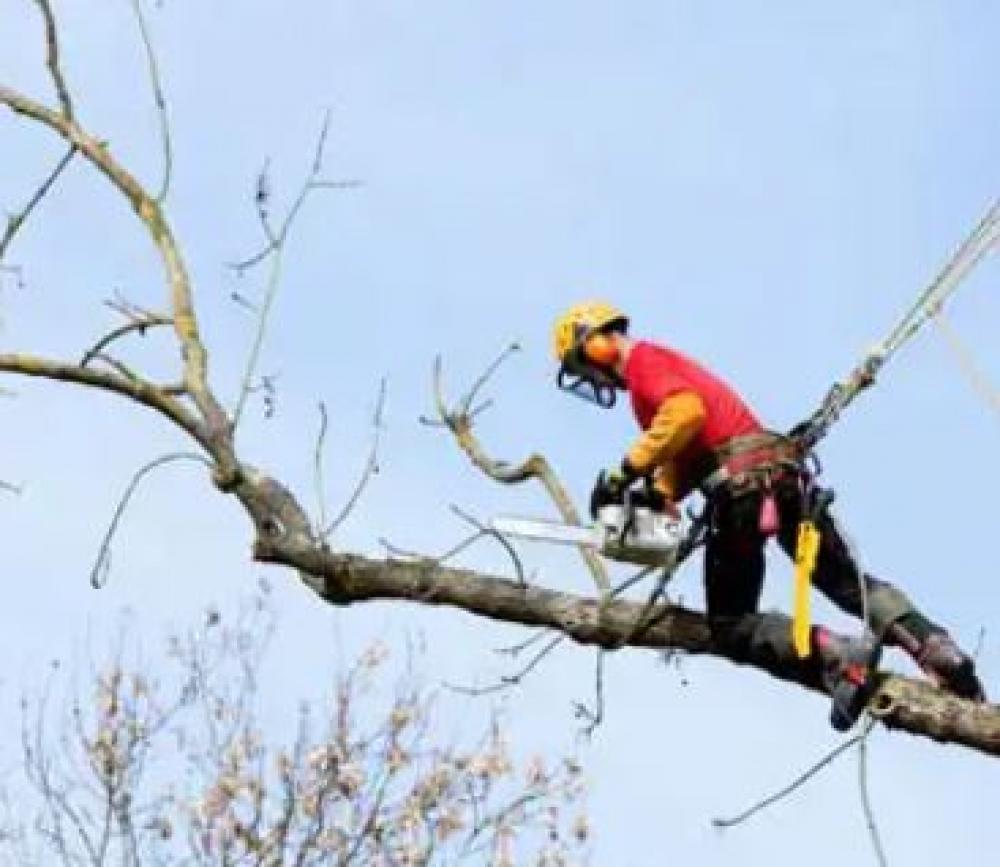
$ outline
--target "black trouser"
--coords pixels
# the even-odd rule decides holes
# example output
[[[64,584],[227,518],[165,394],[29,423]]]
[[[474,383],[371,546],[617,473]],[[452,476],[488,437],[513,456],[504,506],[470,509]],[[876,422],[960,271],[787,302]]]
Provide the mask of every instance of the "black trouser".
[[[759,530],[759,518],[764,491],[757,486],[739,493],[725,488],[713,497],[711,523],[705,558],[705,582],[707,614],[715,639],[736,657],[751,655],[780,669],[798,664],[792,643],[790,618],[780,613],[757,613],[765,572],[765,537]],[[814,519],[821,534],[821,545],[813,582],[836,606],[856,617],[863,618],[866,594],[869,624],[881,638],[890,624],[916,610],[908,598],[895,587],[860,571],[847,542],[827,509]],[[803,500],[800,479],[791,473],[773,483],[780,519],[778,541],[788,556],[794,559],[799,525],[803,516]]]

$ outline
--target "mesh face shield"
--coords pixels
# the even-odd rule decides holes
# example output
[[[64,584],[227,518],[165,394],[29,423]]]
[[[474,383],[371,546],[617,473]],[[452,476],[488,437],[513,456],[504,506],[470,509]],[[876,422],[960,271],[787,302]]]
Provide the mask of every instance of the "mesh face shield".
[[[605,370],[586,360],[583,356],[581,348],[577,347],[568,354],[560,366],[557,376],[557,386],[566,393],[606,409],[613,407],[616,401],[618,388],[623,384],[613,372]]]

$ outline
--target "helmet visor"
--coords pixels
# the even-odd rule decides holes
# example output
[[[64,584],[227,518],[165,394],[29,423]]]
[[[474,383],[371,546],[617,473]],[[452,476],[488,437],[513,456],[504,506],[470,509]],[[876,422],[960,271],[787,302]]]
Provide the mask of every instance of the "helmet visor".
[[[614,375],[582,360],[576,352],[571,352],[560,366],[557,377],[557,386],[562,390],[576,397],[604,408],[610,408],[615,405],[619,383]]]

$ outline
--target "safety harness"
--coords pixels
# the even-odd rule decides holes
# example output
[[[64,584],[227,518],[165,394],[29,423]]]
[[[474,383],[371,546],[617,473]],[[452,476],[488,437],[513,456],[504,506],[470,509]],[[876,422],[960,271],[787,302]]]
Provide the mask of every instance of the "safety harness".
[[[791,479],[798,483],[802,498],[801,519],[797,531],[792,628],[792,641],[797,655],[804,659],[811,654],[811,586],[821,544],[821,534],[817,526],[820,515],[833,499],[833,492],[819,487],[816,481],[818,462],[809,467],[808,452],[796,438],[771,432],[763,432],[734,438],[713,451],[712,460],[716,465],[702,480],[698,486],[707,501],[707,509],[711,511],[720,495],[738,498],[754,492],[762,495],[757,527],[764,538],[776,535],[780,529],[780,515],[775,496],[775,484]]]

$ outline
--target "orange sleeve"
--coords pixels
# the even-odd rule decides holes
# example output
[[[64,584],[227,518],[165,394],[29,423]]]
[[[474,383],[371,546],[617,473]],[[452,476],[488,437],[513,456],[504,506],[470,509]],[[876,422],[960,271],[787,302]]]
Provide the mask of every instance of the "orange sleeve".
[[[648,428],[627,452],[627,460],[639,475],[645,475],[682,452],[703,427],[706,415],[706,408],[700,396],[693,391],[684,391],[673,395],[664,400]]]

